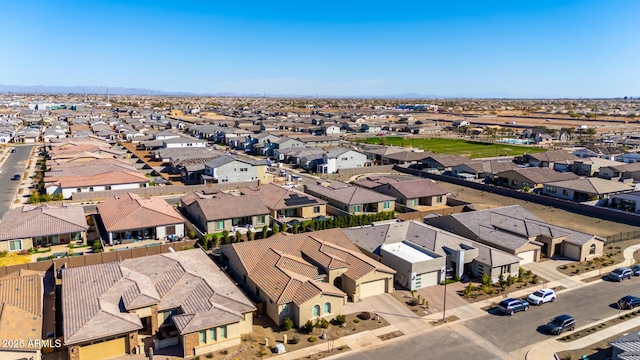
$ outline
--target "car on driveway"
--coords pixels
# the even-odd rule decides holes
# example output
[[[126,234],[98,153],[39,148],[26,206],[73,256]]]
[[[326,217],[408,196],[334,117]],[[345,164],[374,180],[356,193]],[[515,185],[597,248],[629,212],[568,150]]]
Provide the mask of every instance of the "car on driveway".
[[[634,276],[640,276],[640,264],[636,264],[631,267],[632,273],[633,271]]]
[[[619,309],[626,310],[631,309],[635,307],[640,305],[640,298],[635,296],[629,295],[627,295],[620,299],[617,303]]]
[[[513,315],[517,312],[522,311],[527,311],[529,308],[529,303],[525,300],[510,298],[501,301],[498,305],[498,310],[505,314]]]
[[[625,279],[630,279],[633,275],[633,271],[629,268],[617,268],[609,273],[608,275],[608,279],[614,281],[622,281]]]
[[[548,323],[544,327],[552,334],[556,335],[560,335],[563,331],[568,330],[575,330],[575,319],[569,315],[564,314],[554,318]]]
[[[11,153],[15,153],[16,151],[15,147],[14,149],[13,147],[11,150]]]
[[[21,178],[20,174],[14,174],[14,177],[13,175],[12,180],[20,180]]]
[[[527,301],[532,304],[536,305],[540,305],[547,302],[553,302],[556,298],[556,294],[553,289],[544,288],[536,291],[532,294],[527,297]]]

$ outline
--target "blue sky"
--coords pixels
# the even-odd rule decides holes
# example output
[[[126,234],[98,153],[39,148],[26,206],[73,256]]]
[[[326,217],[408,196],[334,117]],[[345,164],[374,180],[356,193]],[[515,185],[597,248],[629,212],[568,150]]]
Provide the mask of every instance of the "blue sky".
[[[640,96],[640,32],[637,26],[640,0],[592,1],[555,0],[467,1],[306,1],[133,1],[70,1],[25,0],[1,2],[3,42],[0,58],[0,83],[12,85],[91,86],[129,87],[201,93],[218,92],[348,96],[416,93],[443,96],[500,96],[508,94],[531,97],[597,97]]]

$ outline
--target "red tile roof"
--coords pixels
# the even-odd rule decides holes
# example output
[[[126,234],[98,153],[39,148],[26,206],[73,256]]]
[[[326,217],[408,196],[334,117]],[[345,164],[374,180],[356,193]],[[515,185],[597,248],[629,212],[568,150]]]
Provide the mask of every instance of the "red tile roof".
[[[137,194],[127,193],[126,195],[116,196],[105,201],[97,205],[98,210],[107,231],[110,232],[160,226],[184,223],[182,216],[170,205],[164,199],[158,198],[141,198]]]

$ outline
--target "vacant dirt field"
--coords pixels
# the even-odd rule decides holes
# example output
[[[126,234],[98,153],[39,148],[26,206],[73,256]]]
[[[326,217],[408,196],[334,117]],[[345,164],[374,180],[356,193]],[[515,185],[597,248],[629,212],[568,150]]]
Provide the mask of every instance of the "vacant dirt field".
[[[609,235],[633,231],[639,231],[640,227],[623,224],[599,219],[577,214],[559,209],[485,192],[444,182],[439,182],[438,185],[452,193],[457,194],[456,198],[460,200],[480,205],[486,205],[488,208],[493,207],[513,205],[520,205],[545,221],[550,223],[579,231],[604,237]]]

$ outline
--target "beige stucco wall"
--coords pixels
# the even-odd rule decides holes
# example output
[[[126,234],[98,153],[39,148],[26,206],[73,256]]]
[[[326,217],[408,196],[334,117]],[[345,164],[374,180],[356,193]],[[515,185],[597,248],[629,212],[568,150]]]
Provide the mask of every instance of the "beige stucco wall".
[[[343,307],[346,303],[346,296],[342,297],[330,295],[323,295],[321,294],[300,305],[297,309],[297,317],[299,318],[299,322],[298,326],[302,326],[308,320],[313,320],[319,317],[332,317],[338,314],[343,314]],[[320,306],[320,311],[319,316],[313,316],[313,308],[316,304]],[[330,313],[324,313],[324,304],[328,302],[331,304]]]
[[[29,248],[33,247],[33,242],[31,238],[27,238],[29,239],[19,239],[22,240],[22,248],[21,250],[28,250]],[[10,252],[9,247],[9,241],[0,241],[0,251],[5,251]],[[16,250],[15,252],[19,252],[20,250]],[[42,256],[46,256],[48,255],[44,255]]]
[[[582,261],[586,260],[596,257],[602,256],[604,249],[604,242],[595,238],[590,240],[584,244],[580,247],[569,243],[565,243],[565,246],[574,246],[580,249],[579,257],[575,260]],[[590,256],[589,252],[590,248],[592,244],[596,244],[595,254]]]
[[[381,272],[374,271],[355,281],[343,275],[343,291],[355,302],[360,301],[360,284],[369,282],[381,279],[386,279],[386,292],[388,293],[393,292],[393,274],[389,274]]]
[[[309,206],[301,208],[300,214],[302,218],[308,219],[315,218],[313,217],[320,216],[326,216],[326,206],[327,205],[324,204],[320,205],[315,205],[320,207],[320,212],[318,213],[313,213],[313,210],[314,206]]]

